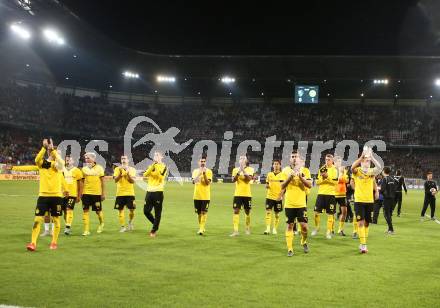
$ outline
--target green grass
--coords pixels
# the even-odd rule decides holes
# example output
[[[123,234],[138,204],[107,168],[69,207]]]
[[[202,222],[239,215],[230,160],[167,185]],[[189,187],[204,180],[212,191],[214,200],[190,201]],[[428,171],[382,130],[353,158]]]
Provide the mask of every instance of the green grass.
[[[412,190],[404,199],[403,216],[395,219],[396,236],[384,236],[385,224],[381,214],[379,225],[371,227],[369,242],[369,252],[366,256],[358,253],[358,240],[336,237],[329,241],[322,234],[310,240],[311,253],[305,256],[298,248],[293,258],[287,258],[283,232],[284,222],[280,226],[278,235],[264,236],[264,185],[253,185],[252,235],[229,238],[232,227],[232,211],[231,204],[233,189],[232,184],[213,184],[212,199],[207,226],[207,236],[196,236],[197,221],[192,202],[192,185],[180,185],[169,183],[166,187],[163,218],[157,239],[146,236],[150,227],[142,213],[144,191],[137,190],[138,209],[135,224],[136,230],[130,233],[118,234],[117,212],[113,208],[113,200],[104,201],[106,225],[105,232],[99,235],[94,232],[87,238],[80,237],[82,226],[80,205],[76,205],[73,229],[74,235],[67,237],[61,233],[57,252],[49,250],[49,238],[40,238],[36,253],[27,252],[24,247],[29,241],[38,186],[37,182],[0,182],[0,286],[0,304],[45,307],[67,306],[84,307],[112,306],[135,307],[147,306],[224,307],[248,307],[308,306],[325,307],[339,306],[354,307],[379,306],[395,307],[436,306],[439,301],[440,252],[440,225],[429,221],[422,223],[418,220],[423,194]],[[108,199],[114,195],[114,184],[108,184]],[[97,229],[97,217],[91,215],[92,231]],[[316,195],[312,193],[309,204],[313,205]],[[349,223],[345,229],[351,234],[352,227]],[[295,236],[295,248],[299,246],[299,238]],[[243,232],[244,216],[239,227]],[[322,219],[322,230],[326,222]]]

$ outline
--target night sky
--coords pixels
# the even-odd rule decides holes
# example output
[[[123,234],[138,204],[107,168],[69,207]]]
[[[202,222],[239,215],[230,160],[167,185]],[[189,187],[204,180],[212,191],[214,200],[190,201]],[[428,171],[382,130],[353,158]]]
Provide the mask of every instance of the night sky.
[[[60,0],[72,11],[101,32],[126,47],[154,53],[173,54],[296,54],[317,55],[321,54],[338,55],[389,55],[412,54],[433,54],[437,53],[435,32],[427,9],[416,1],[394,0],[372,1],[289,1],[289,6],[281,2],[269,1],[264,5],[256,1],[231,4],[220,1],[206,1],[202,6],[199,2],[183,1],[114,1]]]

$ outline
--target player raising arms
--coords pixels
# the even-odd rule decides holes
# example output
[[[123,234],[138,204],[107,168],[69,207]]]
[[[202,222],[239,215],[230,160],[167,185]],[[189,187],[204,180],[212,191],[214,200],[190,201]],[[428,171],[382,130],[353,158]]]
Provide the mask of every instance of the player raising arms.
[[[273,171],[268,173],[266,179],[266,186],[267,190],[266,201],[266,213],[265,217],[266,229],[263,234],[268,235],[271,231],[272,219],[272,209],[274,212],[274,222],[272,232],[273,234],[277,234],[277,228],[279,223],[280,217],[280,213],[283,208],[282,203],[282,199],[280,198],[281,192],[282,194],[281,184],[285,181],[286,177],[285,173],[281,172],[281,164],[280,160],[276,159],[273,162]]]
[[[347,184],[349,180],[347,170],[342,165],[342,159],[338,155],[335,159],[335,166],[338,172],[338,183],[335,189],[335,199],[337,206],[339,203],[340,209],[339,224],[337,233],[342,236],[346,236],[344,232],[344,226],[347,215],[347,202],[346,198],[347,188]]]
[[[148,185],[145,200],[144,210],[144,214],[148,220],[153,224],[152,228],[150,232],[150,237],[155,237],[160,225],[164,196],[164,189],[165,181],[167,174],[167,169],[166,165],[162,161],[164,156],[159,152],[154,152],[153,162],[143,174],[144,178],[147,178],[147,183]],[[151,212],[154,207],[154,217]]]
[[[290,162],[290,166],[284,168],[283,171],[287,179],[281,185],[282,190],[285,190],[284,202],[285,212],[287,218],[286,241],[288,252],[287,256],[294,256],[293,247],[294,232],[293,229],[295,220],[301,225],[301,244],[306,254],[309,250],[307,243],[308,221],[306,199],[306,190],[312,188],[311,176],[308,168],[303,167],[303,161],[297,152],[295,151],[291,153]]]
[[[239,235],[239,222],[240,218],[239,214],[242,207],[244,208],[246,220],[245,222],[246,226],[246,234],[249,235],[250,233],[250,224],[251,222],[250,213],[252,205],[251,204],[251,199],[252,199],[250,183],[253,178],[254,174],[254,170],[251,166],[250,168],[248,159],[246,155],[241,155],[239,158],[239,167],[234,168],[232,172],[232,180],[235,184],[235,189],[233,201],[233,232],[230,236],[234,237]]]
[[[369,230],[369,225],[372,220],[372,213],[375,199],[379,198],[379,192],[376,186],[375,176],[381,172],[381,164],[373,157],[371,148],[365,147],[363,152],[359,158],[352,164],[351,169],[355,187],[354,197],[355,201],[354,208],[358,227],[358,231],[360,243],[359,249],[361,253],[368,253],[367,245],[367,241]],[[374,168],[371,168],[371,163],[374,163]]]
[[[104,225],[104,218],[102,210],[102,203],[105,199],[104,170],[102,166],[96,163],[96,153],[89,152],[84,155],[85,161],[85,165],[82,169],[83,177],[83,194],[81,198],[83,206],[83,219],[84,229],[83,236],[90,236],[90,221],[89,212],[90,206],[96,213],[100,223],[97,230],[97,233],[102,233]]]
[[[134,216],[134,212],[136,208],[135,201],[135,197],[134,184],[135,180],[136,172],[135,168],[129,166],[129,158],[124,154],[121,158],[121,165],[115,168],[114,171],[113,177],[117,187],[115,204],[114,209],[118,210],[118,218],[120,226],[120,233],[125,232],[128,230],[133,230],[134,228],[133,222]],[[127,228],[125,222],[125,216],[124,209],[125,205],[129,211],[129,219]]]
[[[75,203],[78,203],[80,200],[82,192],[82,173],[80,169],[74,166],[74,159],[69,155],[65,155],[65,167],[62,172],[65,180],[68,193],[68,197],[64,197],[62,208],[64,214],[65,226],[64,235],[71,235],[71,228],[74,214],[73,214]]]
[[[203,155],[199,162],[198,161],[199,167],[192,172],[192,181],[194,185],[194,191],[193,196],[195,212],[197,213],[198,217],[199,230],[198,230],[197,234],[204,235],[205,231],[205,227],[207,219],[207,214],[210,202],[210,183],[211,185],[213,175],[211,170],[206,167],[206,156]]]
[[[60,217],[62,209],[62,203],[63,189],[65,189],[65,183],[61,171],[64,166],[64,162],[60,157],[58,153],[54,148],[52,139],[48,140],[44,138],[43,142],[43,146],[35,158],[35,163],[39,170],[39,174],[40,178],[39,183],[39,195],[37,202],[35,213],[34,223],[32,231],[32,241],[25,247],[30,251],[36,251],[37,241],[41,225],[44,221],[44,215],[48,212],[51,216],[54,223],[54,227],[50,249],[57,249],[57,242],[60,231]],[[65,195],[69,194],[66,190]],[[45,158],[46,153],[49,155]]]
[[[336,207],[335,194],[335,188],[338,183],[338,172],[333,163],[333,155],[327,154],[325,157],[325,165],[321,167],[318,173],[317,181],[316,183],[319,187],[315,207],[315,228],[312,233],[312,237],[313,236],[317,235],[320,227],[320,214],[325,211],[327,214],[327,227],[326,238],[331,240],[332,236],[332,232],[335,218],[334,217]]]

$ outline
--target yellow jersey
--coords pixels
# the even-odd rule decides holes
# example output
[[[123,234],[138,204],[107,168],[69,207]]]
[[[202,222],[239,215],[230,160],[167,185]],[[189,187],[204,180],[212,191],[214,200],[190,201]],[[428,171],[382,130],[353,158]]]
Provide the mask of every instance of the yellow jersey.
[[[374,169],[369,167],[365,173],[359,166],[352,172],[352,177],[355,183],[355,189],[354,196],[355,202],[368,203],[374,203],[374,184],[375,180]]]
[[[82,167],[83,180],[84,178],[83,194],[98,195],[102,195],[102,193],[101,178],[104,177],[104,171],[103,167],[95,163],[92,167],[86,166]]]
[[[127,174],[131,176],[130,177],[134,178],[136,175],[136,169],[132,167],[128,166],[126,171],[124,168],[118,166],[114,170],[113,178],[114,177],[115,178],[119,176],[119,175],[123,175],[122,176],[118,181],[116,184],[117,191],[116,192],[116,196],[135,196],[134,185],[134,183],[130,183],[128,180]]]
[[[64,168],[63,171],[63,175],[66,182],[67,192],[68,190],[69,196],[70,197],[77,197],[78,195],[78,181],[82,179],[82,174],[81,170],[76,167],[74,167],[70,169]]]
[[[147,178],[147,182],[148,186],[147,188],[147,192],[151,192],[162,191],[164,190],[165,181],[167,173],[167,168],[165,164],[161,163],[152,163],[144,173],[143,176]]]
[[[335,195],[335,190],[336,186],[338,183],[338,172],[335,166],[333,164],[331,167],[326,167],[325,165],[319,169],[318,175],[316,184],[319,186],[318,191],[318,195]],[[326,179],[322,178],[321,173],[321,169],[325,167],[326,168],[327,168],[327,173],[328,177]]]
[[[279,198],[281,191],[281,185],[287,178],[285,174],[281,170],[280,172],[276,174],[273,172],[269,172],[267,175],[266,179],[266,183],[269,187],[268,186],[266,197],[267,199],[276,200]]]
[[[49,154],[56,160],[52,161],[44,160],[44,156],[46,152],[46,148],[42,147],[40,151],[37,155],[35,159],[36,166],[38,167],[39,173],[39,196],[46,197],[61,197],[63,196],[62,192],[65,187],[65,182],[63,177],[61,171],[64,166],[64,161],[60,157],[56,150],[54,150]]]
[[[205,183],[202,183],[201,179],[203,179],[203,176],[199,169],[200,168],[196,169],[192,172],[192,176],[193,182],[198,176],[198,180],[194,182],[195,186],[194,185],[194,190],[193,199],[196,200],[210,200],[210,185],[206,185]],[[212,179],[213,175],[211,170],[210,169],[206,169],[206,176],[208,180],[208,181],[212,182]]]
[[[242,172],[238,177],[236,182],[235,183],[235,189],[234,196],[247,197],[251,197],[251,185],[250,181],[248,182],[245,181],[245,177]],[[254,169],[248,166],[244,168],[245,173],[252,177],[254,176]],[[238,173],[239,175],[240,168],[234,168],[232,172],[232,177],[235,177]]]
[[[284,208],[303,208],[307,206],[306,201],[306,197],[308,189],[302,182],[298,176],[294,176],[291,180],[287,186],[284,199]],[[300,171],[307,180],[311,181],[311,175],[309,169],[301,166]],[[287,179],[293,171],[291,167],[289,166],[283,169],[283,173]]]
[[[344,169],[344,170],[343,174],[339,174],[338,181],[338,183],[335,190],[335,197],[338,198],[346,197],[347,188],[346,185],[349,181],[347,170]]]

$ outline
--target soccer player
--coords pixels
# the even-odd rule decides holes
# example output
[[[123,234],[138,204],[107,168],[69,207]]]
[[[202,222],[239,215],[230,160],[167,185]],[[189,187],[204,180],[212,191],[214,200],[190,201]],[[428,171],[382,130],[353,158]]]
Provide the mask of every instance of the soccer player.
[[[62,208],[64,214],[65,226],[64,235],[71,235],[71,228],[74,214],[73,214],[75,203],[78,203],[80,200],[82,192],[82,173],[80,169],[74,166],[74,159],[69,155],[65,155],[65,167],[63,170],[63,175],[66,182],[67,190],[69,193],[69,195],[63,199],[63,204]]]
[[[383,178],[381,182],[380,192],[383,196],[383,206],[384,216],[388,226],[387,234],[394,235],[394,230],[392,222],[392,216],[391,214],[394,203],[395,197],[396,192],[398,188],[398,181],[390,175],[391,169],[388,167],[384,167],[383,172]]]
[[[164,156],[159,152],[154,152],[153,162],[143,174],[144,178],[147,178],[147,183],[148,185],[145,200],[144,210],[144,214],[148,220],[153,224],[152,228],[150,232],[150,237],[155,237],[160,225],[164,196],[164,189],[165,181],[167,174],[167,169],[166,165],[162,161]],[[151,212],[154,207],[154,217]]]
[[[90,236],[90,222],[89,211],[91,207],[96,213],[100,223],[97,230],[97,233],[102,233],[104,225],[104,216],[102,210],[102,203],[105,199],[104,170],[102,166],[96,163],[96,153],[89,152],[84,155],[85,161],[85,165],[82,169],[83,179],[83,193],[81,198],[83,206],[83,219],[84,229],[83,236]]]
[[[342,161],[340,157],[335,157],[335,166],[338,171],[338,183],[335,189],[335,198],[336,204],[339,204],[340,210],[338,230],[337,233],[342,236],[346,236],[344,232],[344,226],[347,215],[347,202],[346,195],[347,191],[348,175],[346,169],[342,165]]]
[[[327,214],[327,227],[326,238],[331,240],[332,236],[332,231],[335,218],[334,216],[336,207],[335,192],[336,185],[338,184],[338,172],[333,163],[333,155],[327,154],[325,157],[325,165],[321,167],[318,173],[317,182],[316,182],[319,187],[315,207],[315,228],[312,233],[312,237],[313,236],[317,235],[319,230],[320,224],[320,214],[326,212]]]
[[[381,167],[379,162],[373,157],[371,148],[366,148],[358,159],[351,165],[352,175],[355,185],[355,190],[354,194],[355,202],[354,206],[358,229],[360,244],[359,249],[361,253],[368,253],[367,245],[367,241],[369,230],[369,225],[372,219],[372,213],[375,199],[377,200],[380,195],[376,186],[375,177],[380,171]],[[371,163],[374,163],[374,168],[371,168]]]
[[[383,195],[381,191],[381,185],[383,180],[383,176],[380,174],[376,176],[376,185],[379,191],[379,198],[374,202],[373,213],[372,223],[375,224],[377,224],[380,211],[381,208],[383,207],[384,199]],[[384,218],[385,216],[385,211],[384,213]]]
[[[199,230],[198,230],[197,234],[202,235],[206,232],[205,228],[207,219],[207,214],[210,202],[210,185],[212,181],[213,174],[211,170],[206,167],[206,156],[202,156],[198,163],[199,167],[192,172],[192,181],[194,185],[194,191],[193,196],[195,212],[197,213],[198,217]]]
[[[421,215],[421,221],[423,222],[426,211],[428,207],[428,205],[430,206],[431,214],[431,220],[435,220],[435,216],[436,199],[436,195],[438,191],[438,187],[435,181],[433,181],[433,174],[430,170],[426,176],[427,179],[424,184],[425,195],[424,196],[424,201],[422,210]]]
[[[397,205],[397,217],[400,217],[402,204],[402,187],[404,190],[406,195],[407,193],[407,189],[404,178],[400,169],[399,168],[396,172],[395,179],[398,183],[397,189],[395,197],[395,202],[392,209],[393,212],[396,205]]]
[[[291,153],[290,162],[290,166],[284,168],[283,171],[287,179],[281,185],[282,190],[285,190],[284,202],[285,212],[287,219],[287,226],[285,235],[288,252],[286,256],[290,257],[294,255],[293,247],[294,233],[293,229],[295,220],[301,225],[301,244],[303,247],[304,253],[308,253],[309,249],[307,243],[308,221],[306,199],[306,188],[311,188],[312,184],[311,177],[309,169],[302,166],[301,159],[298,153],[295,151]]]
[[[271,231],[272,219],[272,209],[274,212],[274,222],[272,230],[272,234],[277,234],[277,228],[279,224],[280,217],[280,213],[283,209],[282,201],[280,197],[282,193],[281,185],[286,179],[285,173],[281,172],[281,161],[277,159],[273,160],[273,171],[268,173],[266,179],[266,187],[267,191],[266,200],[266,213],[265,217],[266,229],[263,234],[268,235]]]
[[[27,250],[32,251],[36,250],[38,236],[39,234],[41,225],[44,221],[43,216],[49,212],[54,223],[54,228],[52,238],[50,245],[50,249],[53,250],[57,249],[57,243],[60,230],[60,217],[62,209],[62,203],[63,189],[68,196],[68,193],[65,189],[65,183],[61,171],[64,166],[64,162],[60,157],[58,153],[54,148],[52,139],[48,140],[44,138],[42,147],[35,159],[36,166],[39,168],[39,174],[40,178],[39,183],[39,196],[37,201],[31,242],[26,246]],[[46,153],[49,155],[45,158]]]
[[[251,204],[252,197],[251,192],[251,181],[254,175],[254,170],[251,166],[250,168],[248,159],[246,155],[241,155],[239,158],[239,167],[234,168],[232,172],[232,180],[235,184],[235,189],[233,201],[233,232],[230,236],[234,237],[239,235],[239,222],[240,216],[239,216],[241,208],[244,208],[245,214],[246,235],[250,235],[250,229],[251,219],[250,214],[252,205]]]
[[[124,232],[134,230],[134,226],[133,222],[134,216],[134,212],[136,208],[135,201],[135,197],[134,184],[135,180],[136,172],[135,168],[129,166],[129,158],[124,154],[121,158],[121,165],[116,167],[114,171],[113,177],[117,187],[115,204],[114,209],[118,210],[118,218],[120,226],[120,232],[123,233]],[[129,211],[129,220],[126,228],[125,219],[124,207],[127,207]]]

